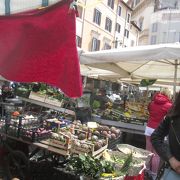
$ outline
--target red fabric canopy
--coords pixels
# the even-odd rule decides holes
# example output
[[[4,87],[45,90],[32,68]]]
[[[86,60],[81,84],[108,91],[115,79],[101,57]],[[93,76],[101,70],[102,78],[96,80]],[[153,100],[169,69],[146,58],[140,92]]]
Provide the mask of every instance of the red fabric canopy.
[[[70,1],[64,0],[45,9],[39,9],[29,12],[7,16],[0,16],[0,74],[9,80],[19,82],[44,82],[59,88],[67,95],[71,97],[78,97],[82,95],[82,84],[80,74],[80,69],[78,55],[76,45],[76,39],[75,26],[76,24],[74,11],[69,11]]]

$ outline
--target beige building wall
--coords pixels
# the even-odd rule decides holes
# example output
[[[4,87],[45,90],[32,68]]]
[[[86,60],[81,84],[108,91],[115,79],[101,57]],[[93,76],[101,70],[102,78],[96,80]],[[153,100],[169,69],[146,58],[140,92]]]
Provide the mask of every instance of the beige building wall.
[[[137,32],[133,37],[132,34],[135,31],[131,31],[131,17],[132,9],[124,3],[118,0],[114,0],[114,6],[113,10],[109,5],[108,7],[108,0],[104,0],[101,2],[93,5],[92,1],[88,0],[84,0],[81,2],[84,2],[83,7],[87,7],[86,8],[82,8],[81,13],[81,17],[78,17],[76,21],[76,34],[80,39],[81,37],[81,48],[86,51],[92,51],[92,39],[95,38],[100,42],[99,46],[99,50],[102,50],[110,48],[115,48],[131,46],[130,45],[132,41],[131,38],[135,41],[134,38],[137,37]],[[97,24],[93,22],[94,14],[94,9],[97,9],[100,13],[101,11],[101,21],[100,25]],[[112,25],[111,32],[110,32],[105,29],[106,19],[107,18],[108,18],[112,21]],[[117,32],[116,23],[117,23],[121,26],[120,31],[121,32]],[[121,14],[120,16],[117,14],[118,10],[118,6],[122,7],[121,8]],[[128,38],[124,36],[125,32],[125,29],[129,31]],[[127,22],[128,15],[129,13],[129,22]]]
[[[134,4],[134,0],[130,0],[129,3],[130,6],[133,7],[133,10],[132,15],[132,19],[137,25],[142,30],[139,35],[139,45],[145,45],[149,44],[149,33],[150,29],[149,28],[151,24],[151,15],[153,14],[154,10],[154,1],[152,0],[140,0],[140,2],[135,6],[134,7],[133,6],[132,3]]]
[[[131,18],[132,9],[128,7],[123,3],[121,2],[118,4],[121,8],[121,15],[120,17],[117,13],[117,17],[116,22],[121,25],[121,30],[119,34],[116,30],[115,34],[115,38],[117,42],[118,40],[118,47],[116,48],[121,47],[126,47],[130,44],[128,43],[132,40],[130,40],[130,35],[129,37],[130,32]],[[127,30],[129,34],[128,35],[128,37],[125,36],[125,30]],[[128,17],[128,13],[129,15],[129,22],[127,21]]]
[[[97,4],[96,6],[88,7],[85,9],[83,29],[82,42],[82,49],[87,51],[91,51],[92,43],[92,38],[95,38],[99,40],[100,42],[100,46],[99,50],[103,50],[104,48],[105,43],[112,47],[113,47],[114,35],[115,23],[116,14],[114,10],[107,6],[107,0],[106,0],[101,3]],[[97,24],[93,22],[94,12],[95,7],[100,13],[101,11],[101,21],[100,25]],[[105,29],[105,25],[106,17],[107,17],[112,20],[112,25],[111,32],[109,32],[106,30]]]
[[[130,39],[127,46],[130,47],[138,46],[139,44],[137,43],[139,43],[138,39],[139,39],[140,30],[134,23],[133,21],[130,26],[130,32],[129,39]]]

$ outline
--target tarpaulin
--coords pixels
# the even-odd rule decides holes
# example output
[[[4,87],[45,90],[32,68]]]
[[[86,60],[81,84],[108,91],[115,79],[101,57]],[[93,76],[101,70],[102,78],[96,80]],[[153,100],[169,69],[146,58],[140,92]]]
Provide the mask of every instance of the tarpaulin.
[[[7,16],[0,16],[0,74],[8,80],[19,82],[43,82],[58,87],[67,95],[71,97],[78,97],[82,95],[82,86],[78,55],[76,45],[76,35],[75,30],[76,26],[75,15],[75,11],[69,11],[71,0],[64,0],[49,7]]]

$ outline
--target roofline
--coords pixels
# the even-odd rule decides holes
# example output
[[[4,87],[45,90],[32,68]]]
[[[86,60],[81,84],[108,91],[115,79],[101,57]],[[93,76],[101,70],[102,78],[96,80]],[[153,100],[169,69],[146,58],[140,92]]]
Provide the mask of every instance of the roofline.
[[[122,2],[129,10],[133,11],[133,9],[126,3],[122,0],[119,0],[119,2]]]

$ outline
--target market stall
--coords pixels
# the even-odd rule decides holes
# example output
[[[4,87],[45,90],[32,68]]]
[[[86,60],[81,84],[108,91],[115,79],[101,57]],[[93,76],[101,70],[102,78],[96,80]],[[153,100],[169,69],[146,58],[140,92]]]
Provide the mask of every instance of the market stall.
[[[80,59],[81,64],[88,66],[111,71],[120,75],[113,77],[120,80],[123,78],[128,78],[133,80],[138,78],[139,79],[156,79],[160,81],[163,80],[167,82],[173,82],[174,94],[176,90],[176,85],[178,85],[178,80],[180,75],[179,66],[179,62],[180,56],[179,52],[180,47],[179,43],[175,44],[163,44],[155,45],[141,46],[126,48],[119,49],[105,50],[97,52],[86,52],[81,54]]]
[[[59,104],[62,100],[49,99],[46,102],[47,94],[45,95],[43,89],[43,94],[39,92],[30,92],[28,97],[19,97],[15,99],[6,99],[6,102],[1,103],[5,111],[4,115],[1,120],[0,132],[2,141],[9,152],[6,152],[4,157],[10,154],[12,155],[9,157],[16,157],[17,152],[12,149],[7,142],[7,140],[11,140],[25,144],[33,149],[29,152],[27,157],[21,154],[24,159],[14,164],[19,168],[16,173],[17,177],[21,177],[22,180],[26,174],[18,174],[17,172],[21,172],[25,173],[24,168],[24,164],[27,164],[26,168],[28,168],[28,163],[33,163],[32,159],[35,158],[37,163],[44,161],[47,163],[51,162],[51,168],[55,168],[58,174],[66,174],[65,177],[69,176],[73,179],[79,178],[82,176],[92,179],[106,179],[113,178],[118,180],[121,179],[127,179],[131,176],[135,176],[140,177],[137,179],[143,179],[144,175],[144,170],[146,161],[142,159],[137,159],[130,153],[124,153],[119,151],[115,151],[117,144],[121,144],[121,130],[111,124],[106,125],[101,125],[91,122],[92,123],[83,124],[78,120],[76,119],[74,111],[70,109],[62,107],[63,105]],[[79,166],[80,161],[82,166],[86,166],[87,169],[79,170],[84,167]],[[114,169],[114,164],[117,164],[117,169]],[[13,175],[10,167],[10,175]],[[45,91],[49,93],[49,90]],[[96,169],[96,165],[99,167]],[[92,163],[94,164],[92,168]]]
[[[1,36],[0,57],[0,74],[9,81],[28,83],[33,82],[43,82],[61,89],[67,95],[71,97],[80,97],[82,94],[82,85],[80,73],[80,68],[76,43],[75,25],[76,21],[76,8],[71,0],[63,0],[56,3],[54,1],[50,7],[43,8],[48,5],[40,2],[41,1],[30,3],[20,3],[17,1],[9,2],[11,1],[0,2],[1,6],[6,8],[5,13],[0,19],[2,25],[0,28]],[[14,176],[23,179],[27,179],[27,175],[22,166],[28,170],[30,157],[40,152],[43,152],[42,157],[44,159],[50,158],[52,162],[57,162],[61,156],[69,157],[69,148],[61,148],[40,142],[42,140],[47,139],[52,137],[52,125],[62,126],[66,126],[69,121],[62,118],[62,114],[74,116],[74,112],[65,108],[61,107],[61,102],[53,98],[52,92],[45,99],[43,93],[38,96],[33,92],[25,98],[26,92],[24,91],[22,98],[2,97],[1,102],[1,108],[2,110],[0,122],[1,126],[0,131],[1,146],[0,151],[2,163],[2,168],[6,178],[11,180]],[[59,119],[53,119],[53,122],[45,120],[41,112],[52,117],[56,115]],[[64,135],[62,146],[67,145],[66,139],[70,139]],[[8,92],[9,88],[6,82],[6,88],[3,84],[3,89]],[[29,147],[33,147],[33,151],[28,152]],[[45,112],[52,108],[51,113]],[[33,109],[29,106],[33,104]],[[45,21],[49,19],[54,21]],[[71,53],[67,53],[70,49]],[[59,120],[59,123],[55,122]]]
[[[180,56],[179,52],[180,44],[161,44],[159,45],[154,45],[133,47],[129,48],[107,50],[96,52],[85,52],[81,54],[80,58],[81,64],[85,66],[90,69],[93,68],[97,68],[112,72],[112,74],[93,74],[88,77],[97,77],[98,79],[109,80],[119,83],[124,81],[137,84],[141,84],[140,83],[142,79],[149,79],[155,80],[155,84],[164,85],[168,85],[173,87],[173,94],[175,95],[177,85],[178,87],[179,67],[179,62]],[[130,132],[132,133],[143,134],[145,128],[146,122],[148,118],[147,107],[149,100],[144,100],[146,101],[142,101],[143,106],[140,111],[145,111],[140,113],[143,115],[139,118],[137,114],[133,115],[129,112],[123,112],[112,108],[106,112],[106,116],[101,114],[95,113],[94,120],[103,124],[112,124],[117,127],[120,127],[122,131]],[[133,105],[133,109],[129,108],[131,112],[138,108],[138,105]],[[130,103],[128,107],[132,107]]]

